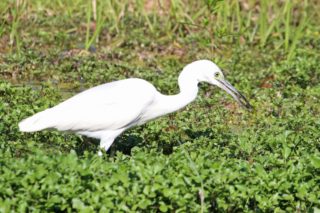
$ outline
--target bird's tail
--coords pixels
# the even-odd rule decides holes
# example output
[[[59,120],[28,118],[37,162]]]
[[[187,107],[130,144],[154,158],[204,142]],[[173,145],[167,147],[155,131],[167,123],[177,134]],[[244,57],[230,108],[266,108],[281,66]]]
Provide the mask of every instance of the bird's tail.
[[[45,129],[50,128],[50,124],[48,121],[51,119],[47,119],[46,113],[47,115],[48,111],[49,110],[45,110],[23,120],[18,124],[20,132],[32,132],[39,131]]]

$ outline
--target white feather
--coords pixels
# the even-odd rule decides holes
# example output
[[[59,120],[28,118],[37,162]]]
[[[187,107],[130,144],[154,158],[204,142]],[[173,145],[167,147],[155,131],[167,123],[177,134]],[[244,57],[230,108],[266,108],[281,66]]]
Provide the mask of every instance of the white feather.
[[[116,130],[121,128],[128,127],[140,116],[153,101],[154,97],[157,92],[155,88],[148,82],[141,79],[126,79],[97,86],[78,94],[54,107],[38,113],[26,119],[19,123],[20,131],[28,132],[37,131],[44,129],[53,128],[63,131],[68,130],[78,132],[85,131],[92,132],[106,130]]]

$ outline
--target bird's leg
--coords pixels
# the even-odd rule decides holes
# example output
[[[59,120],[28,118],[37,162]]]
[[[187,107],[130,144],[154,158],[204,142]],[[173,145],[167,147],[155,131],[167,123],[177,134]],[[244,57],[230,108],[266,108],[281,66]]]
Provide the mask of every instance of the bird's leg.
[[[98,155],[101,156],[103,155],[102,150],[104,150],[106,152],[110,147],[114,141],[114,138],[102,138],[100,142],[100,150],[98,151]]]
[[[102,151],[100,150],[105,150],[105,153],[108,150],[113,143],[116,137],[120,135],[125,129],[123,128],[124,129],[120,129],[112,131],[105,131],[100,133],[100,149],[98,153],[99,156],[102,156]]]

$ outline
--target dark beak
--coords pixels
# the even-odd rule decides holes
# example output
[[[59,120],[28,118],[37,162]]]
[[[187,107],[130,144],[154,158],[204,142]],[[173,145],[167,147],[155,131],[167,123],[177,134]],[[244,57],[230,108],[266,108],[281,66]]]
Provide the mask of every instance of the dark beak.
[[[220,83],[220,87],[223,89],[233,97],[241,106],[250,111],[252,111],[253,107],[252,107],[247,99],[238,91],[226,80],[215,79]]]

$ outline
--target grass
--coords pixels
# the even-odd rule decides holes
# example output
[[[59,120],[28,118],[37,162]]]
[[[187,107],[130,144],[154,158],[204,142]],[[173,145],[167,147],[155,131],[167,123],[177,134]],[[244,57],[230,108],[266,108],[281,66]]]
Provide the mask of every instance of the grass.
[[[153,1],[96,1],[96,14],[93,8],[94,1],[4,1],[0,3],[0,189],[0,212],[57,211],[103,212],[114,211],[137,212],[312,212],[320,208],[319,196],[320,142],[319,98],[320,91],[319,38],[319,6],[313,1],[257,1],[253,0],[199,1],[167,0]],[[165,94],[178,93],[177,76],[185,64],[200,58],[213,59],[224,71],[228,80],[247,96],[255,109],[252,113],[244,112],[224,91],[202,84],[196,101],[182,110],[126,132],[114,143],[109,153],[102,158],[97,157],[97,141],[67,133],[45,131],[31,134],[18,132],[17,124],[21,119],[52,106],[86,88],[103,83],[130,77],[139,77],[149,81]]]
[[[102,17],[102,7],[98,7],[98,14],[97,11],[97,6],[96,1],[93,1],[91,5],[88,5],[87,14],[87,18],[86,35],[85,48],[87,51],[91,47],[94,42],[98,43],[99,39],[99,35],[102,29],[102,27],[105,21],[105,19],[106,18]],[[94,32],[93,32],[92,36],[90,36],[90,32],[91,24],[95,25],[92,27]],[[92,24],[91,20],[93,16],[94,21]]]
[[[25,7],[25,6],[24,2],[18,1],[17,0],[13,6],[8,8],[10,10],[9,17],[11,20],[10,33],[10,37],[9,44],[11,47],[11,49],[14,49],[18,52],[16,53],[20,53],[21,46],[20,35],[19,37],[20,31],[20,20],[22,16],[22,13]]]

